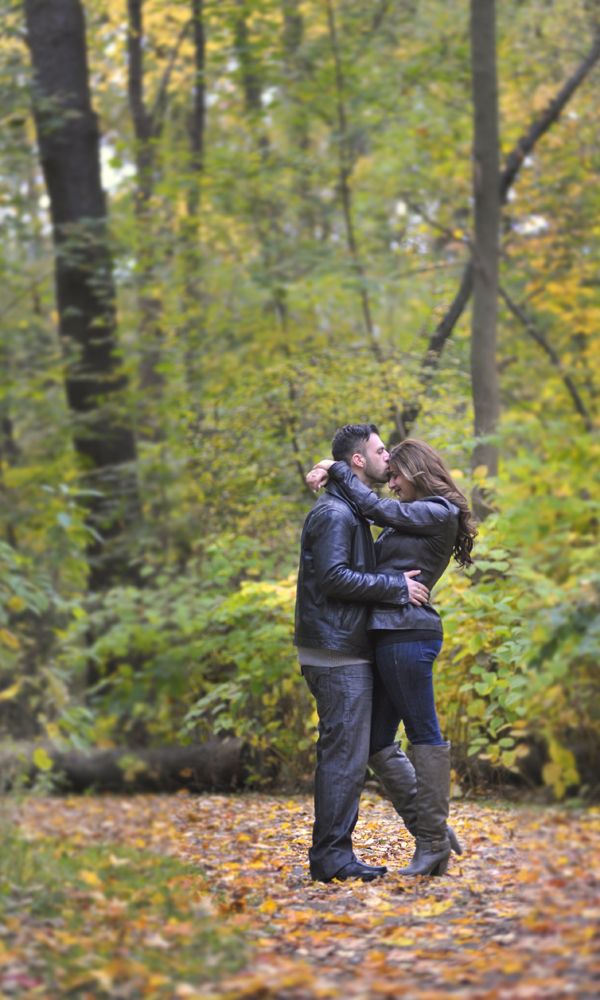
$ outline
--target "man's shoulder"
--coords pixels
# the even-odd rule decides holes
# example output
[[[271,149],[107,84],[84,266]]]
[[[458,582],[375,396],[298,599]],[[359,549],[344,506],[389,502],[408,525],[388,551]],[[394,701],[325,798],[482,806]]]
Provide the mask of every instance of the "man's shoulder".
[[[356,513],[345,499],[329,491],[325,491],[321,495],[308,515],[306,519],[307,523],[316,523],[334,516],[337,518],[342,518],[350,522],[356,522],[358,519]]]

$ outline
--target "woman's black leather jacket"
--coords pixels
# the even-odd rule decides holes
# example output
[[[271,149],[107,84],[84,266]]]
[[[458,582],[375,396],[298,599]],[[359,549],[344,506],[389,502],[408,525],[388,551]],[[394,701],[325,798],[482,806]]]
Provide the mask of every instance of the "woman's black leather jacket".
[[[306,519],[302,535],[295,619],[295,645],[332,650],[370,658],[372,651],[367,632],[368,606],[380,601],[392,607],[408,601],[407,585],[402,573],[376,572],[374,547],[369,524],[359,513],[352,500],[344,495],[335,482],[331,482]]]
[[[431,591],[447,567],[457,535],[459,509],[448,500],[440,496],[432,496],[410,502],[404,502],[394,499],[382,499],[359,480],[345,463],[336,461],[329,471],[330,477],[356,506],[362,515],[385,529],[375,543],[377,571],[386,574],[399,574],[411,569],[420,569],[418,580],[426,585]],[[424,629],[442,632],[439,616],[430,603],[420,606],[408,604],[395,608],[379,601],[376,606],[370,609],[368,624],[369,630],[392,629]]]

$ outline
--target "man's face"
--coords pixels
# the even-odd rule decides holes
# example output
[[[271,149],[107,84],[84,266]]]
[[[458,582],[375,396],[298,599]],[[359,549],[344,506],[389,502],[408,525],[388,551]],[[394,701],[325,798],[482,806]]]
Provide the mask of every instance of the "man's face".
[[[389,464],[389,453],[378,434],[372,434],[369,438],[365,446],[363,454],[364,463],[361,476],[359,471],[355,470],[361,479],[368,484],[379,484],[387,482],[388,478]]]

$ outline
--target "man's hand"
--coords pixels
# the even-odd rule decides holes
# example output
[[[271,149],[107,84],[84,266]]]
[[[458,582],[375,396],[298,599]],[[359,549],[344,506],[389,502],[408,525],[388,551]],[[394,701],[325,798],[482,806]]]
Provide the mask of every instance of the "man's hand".
[[[404,573],[405,580],[408,588],[409,603],[418,606],[426,604],[429,598],[429,591],[427,587],[413,578],[421,574],[421,570],[411,570]]]

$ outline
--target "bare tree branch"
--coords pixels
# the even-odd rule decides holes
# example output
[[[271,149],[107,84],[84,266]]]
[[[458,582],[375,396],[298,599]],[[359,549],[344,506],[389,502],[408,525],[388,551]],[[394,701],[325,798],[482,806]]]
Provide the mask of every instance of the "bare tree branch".
[[[161,80],[150,116],[151,133],[154,138],[158,138],[161,134],[164,123],[164,116],[166,109],[168,97],[168,89],[173,70],[182,44],[192,27],[193,19],[189,19],[183,26],[175,42]]]
[[[558,372],[564,384],[572,399],[575,408],[581,417],[588,432],[593,431],[593,424],[592,419],[571,377],[564,367],[559,355],[530,317],[525,313],[524,309],[515,302],[503,287],[499,285],[499,294],[512,314],[519,320],[528,334],[542,349]]]
[[[505,203],[509,192],[518,174],[523,161],[532,151],[538,141],[558,119],[573,94],[589,74],[600,58],[600,29],[598,29],[590,51],[553,99],[549,103],[538,119],[533,122],[528,131],[520,138],[507,158],[504,170],[501,175],[500,186],[501,201]]]
[[[205,55],[206,43],[203,21],[203,0],[192,0],[192,13],[194,48],[194,73],[193,108],[190,118],[189,132],[192,157],[192,165],[196,173],[201,174],[204,168],[204,151],[206,115]]]
[[[377,32],[381,26],[386,16],[391,5],[391,0],[380,0],[374,11],[369,29],[369,35]]]
[[[143,0],[128,0],[128,60],[129,64],[128,83],[129,100],[137,141],[148,143],[149,139],[159,137],[163,127],[168,95],[168,88],[174,67],[182,44],[192,26],[192,18],[185,22],[173,46],[159,85],[152,109],[148,110],[144,93],[143,50]]]
[[[525,157],[531,153],[539,140],[557,120],[570,99],[600,59],[600,31],[598,31],[589,52],[539,117],[534,120],[529,129],[517,142],[508,156],[500,178],[501,201],[505,203],[509,192],[517,177]],[[465,265],[458,290],[448,310],[430,337],[429,344],[421,365],[421,380],[422,393],[427,391],[445,345],[462,314],[470,298],[473,282],[473,264],[470,258]],[[404,405],[402,416],[407,431],[417,418],[422,406],[421,398]]]

